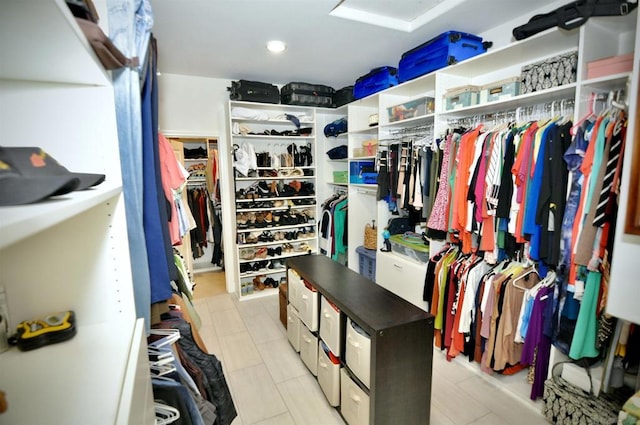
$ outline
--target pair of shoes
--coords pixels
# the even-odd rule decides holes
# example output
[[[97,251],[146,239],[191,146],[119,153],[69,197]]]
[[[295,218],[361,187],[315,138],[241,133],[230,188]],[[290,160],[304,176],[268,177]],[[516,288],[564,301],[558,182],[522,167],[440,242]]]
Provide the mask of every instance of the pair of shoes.
[[[270,277],[267,277],[264,282],[264,283],[266,287],[277,288],[278,286],[279,285],[277,281]]]
[[[267,252],[269,256],[278,256],[282,254],[282,248],[279,246],[275,248],[267,248]]]
[[[259,258],[263,259],[266,258],[268,252],[267,249],[268,248],[262,247],[255,251],[255,258]]]
[[[253,285],[254,289],[260,290],[264,290],[266,286],[265,286],[264,282],[261,281],[260,276],[256,276],[253,280]]]
[[[283,243],[282,250],[284,252],[293,252],[293,245],[292,245],[289,243],[285,243],[284,245]]]
[[[251,260],[255,258],[256,256],[256,252],[254,248],[241,248],[239,254],[241,259],[246,260]]]
[[[305,242],[301,242],[295,249],[295,251],[300,252],[311,252],[311,247]]]

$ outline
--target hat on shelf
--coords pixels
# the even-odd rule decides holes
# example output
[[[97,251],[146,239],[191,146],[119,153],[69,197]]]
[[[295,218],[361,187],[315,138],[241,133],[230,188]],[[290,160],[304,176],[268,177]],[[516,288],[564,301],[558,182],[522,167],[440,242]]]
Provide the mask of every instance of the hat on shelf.
[[[36,202],[52,196],[62,195],[77,190],[83,190],[101,183],[105,180],[105,174],[78,173],[72,172],[57,162],[54,158],[38,147],[6,147],[0,146],[0,206],[19,205]]]

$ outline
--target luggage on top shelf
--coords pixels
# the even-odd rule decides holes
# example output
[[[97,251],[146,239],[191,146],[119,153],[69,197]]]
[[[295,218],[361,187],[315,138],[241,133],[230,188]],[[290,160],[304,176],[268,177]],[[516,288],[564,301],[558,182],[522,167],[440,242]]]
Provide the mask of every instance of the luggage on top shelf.
[[[397,85],[398,83],[397,69],[389,66],[386,66],[372,69],[369,73],[358,78],[354,86],[354,99],[360,99],[385,89]]]
[[[230,93],[230,100],[241,101],[257,102],[278,104],[280,101],[280,92],[277,86],[267,83],[244,80],[237,81],[232,81],[231,86],[227,88]]]
[[[292,82],[283,86],[280,92],[281,103],[292,105],[325,107],[332,107],[335,89],[326,85],[303,83],[305,82]]]
[[[483,42],[481,37],[475,35],[457,31],[447,31],[424,43],[402,54],[398,68],[398,76],[399,82],[404,82],[436,70],[472,57],[485,52],[493,44],[490,42]]]
[[[342,88],[336,91],[333,97],[333,108],[337,108],[353,101],[354,99],[354,86],[350,85]]]

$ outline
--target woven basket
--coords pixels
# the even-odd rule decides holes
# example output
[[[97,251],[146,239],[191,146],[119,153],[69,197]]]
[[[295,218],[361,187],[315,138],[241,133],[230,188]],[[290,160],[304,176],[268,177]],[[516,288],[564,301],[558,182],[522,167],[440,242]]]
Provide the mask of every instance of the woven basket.
[[[366,224],[364,234],[364,242],[363,246],[367,249],[371,249],[373,250],[377,249],[377,228],[376,225]]]

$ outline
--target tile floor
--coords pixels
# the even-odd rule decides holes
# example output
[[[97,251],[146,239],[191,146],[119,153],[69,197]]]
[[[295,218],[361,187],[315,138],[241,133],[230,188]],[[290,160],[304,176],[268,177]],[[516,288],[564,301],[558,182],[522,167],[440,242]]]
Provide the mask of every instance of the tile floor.
[[[195,275],[194,305],[202,320],[200,333],[208,349],[222,361],[226,377],[239,415],[231,425],[340,425],[345,424],[335,408],[329,406],[317,382],[288,343],[285,329],[279,321],[278,296],[272,296],[239,302],[234,294],[225,293],[223,272],[214,272]],[[504,387],[514,388],[522,393],[527,391],[524,374],[497,378],[481,376],[475,364],[467,364],[466,359],[456,359],[449,363],[437,349],[434,353],[431,410],[431,425],[510,425],[542,425],[547,423],[539,412],[541,404],[528,401],[525,397],[513,397]]]

